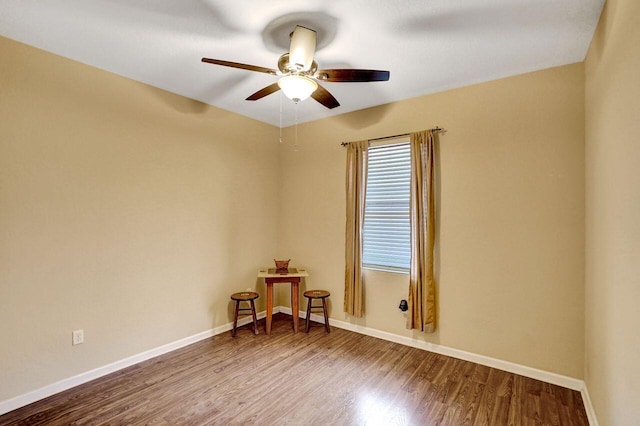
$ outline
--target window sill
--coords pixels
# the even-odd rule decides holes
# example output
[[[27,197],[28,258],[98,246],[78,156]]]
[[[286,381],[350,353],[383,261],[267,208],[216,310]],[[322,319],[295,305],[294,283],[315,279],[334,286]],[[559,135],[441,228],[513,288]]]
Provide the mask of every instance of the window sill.
[[[386,268],[382,266],[363,266],[363,269],[367,270],[383,272],[387,272],[391,273],[409,275],[410,271],[407,269],[393,268]]]

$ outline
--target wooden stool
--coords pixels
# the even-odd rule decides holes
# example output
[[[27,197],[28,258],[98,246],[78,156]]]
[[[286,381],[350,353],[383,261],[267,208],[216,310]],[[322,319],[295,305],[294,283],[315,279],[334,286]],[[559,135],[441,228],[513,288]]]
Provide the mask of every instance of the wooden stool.
[[[250,315],[248,314],[240,313],[240,311],[250,311],[253,318],[253,331],[255,335],[259,334],[257,324],[257,320],[254,301],[256,299],[259,297],[259,293],[253,292],[248,291],[246,292],[233,293],[230,298],[236,302],[234,320],[232,332],[232,337],[235,337],[236,333],[237,324],[239,315]],[[246,308],[241,308],[240,306],[241,302],[249,302],[250,307]]]
[[[307,310],[306,315],[306,325],[305,332],[309,333],[310,325],[310,315],[313,309],[322,309],[324,314],[325,323],[324,325],[328,334],[330,332],[330,328],[329,323],[327,306],[326,302],[326,298],[330,296],[330,292],[323,290],[310,290],[304,292],[304,297],[308,298]],[[314,306],[312,303],[314,299],[322,299],[322,305]]]

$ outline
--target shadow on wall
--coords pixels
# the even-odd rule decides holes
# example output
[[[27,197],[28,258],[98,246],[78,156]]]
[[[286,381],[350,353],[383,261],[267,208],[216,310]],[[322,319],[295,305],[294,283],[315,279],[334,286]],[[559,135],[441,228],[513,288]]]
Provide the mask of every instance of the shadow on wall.
[[[175,111],[184,114],[205,114],[212,106],[206,103],[151,86],[147,86],[151,93],[163,103]],[[224,79],[208,87],[201,92],[204,99],[214,99],[222,96],[235,86],[247,78],[247,75],[239,75]]]
[[[369,127],[382,121],[391,107],[391,103],[383,105],[343,114],[336,116],[335,119],[342,123],[348,128],[357,130]]]
[[[435,233],[434,256],[434,274],[436,298],[436,326],[439,330],[440,320],[440,294],[441,248],[440,244],[441,238],[441,200],[442,176],[441,169],[442,165],[440,151],[441,144],[440,141],[441,134],[434,135],[434,160],[435,168],[434,172],[435,204]],[[435,339],[429,341],[440,344],[439,336]]]

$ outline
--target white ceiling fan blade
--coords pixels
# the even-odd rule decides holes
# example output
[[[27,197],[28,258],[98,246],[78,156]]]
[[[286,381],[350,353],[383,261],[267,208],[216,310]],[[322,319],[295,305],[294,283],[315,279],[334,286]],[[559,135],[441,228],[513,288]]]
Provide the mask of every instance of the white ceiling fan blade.
[[[308,71],[313,63],[313,59],[316,47],[316,31],[297,25],[291,35],[289,55],[289,62],[291,67],[300,71]]]

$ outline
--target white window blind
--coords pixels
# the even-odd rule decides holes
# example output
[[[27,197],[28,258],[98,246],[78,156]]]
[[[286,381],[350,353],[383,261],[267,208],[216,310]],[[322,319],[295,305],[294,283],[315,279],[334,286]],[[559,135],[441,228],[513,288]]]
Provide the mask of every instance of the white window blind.
[[[411,167],[409,142],[373,146],[368,149],[368,169],[363,240],[363,268],[400,272],[408,272],[410,265],[410,229],[409,206]]]

